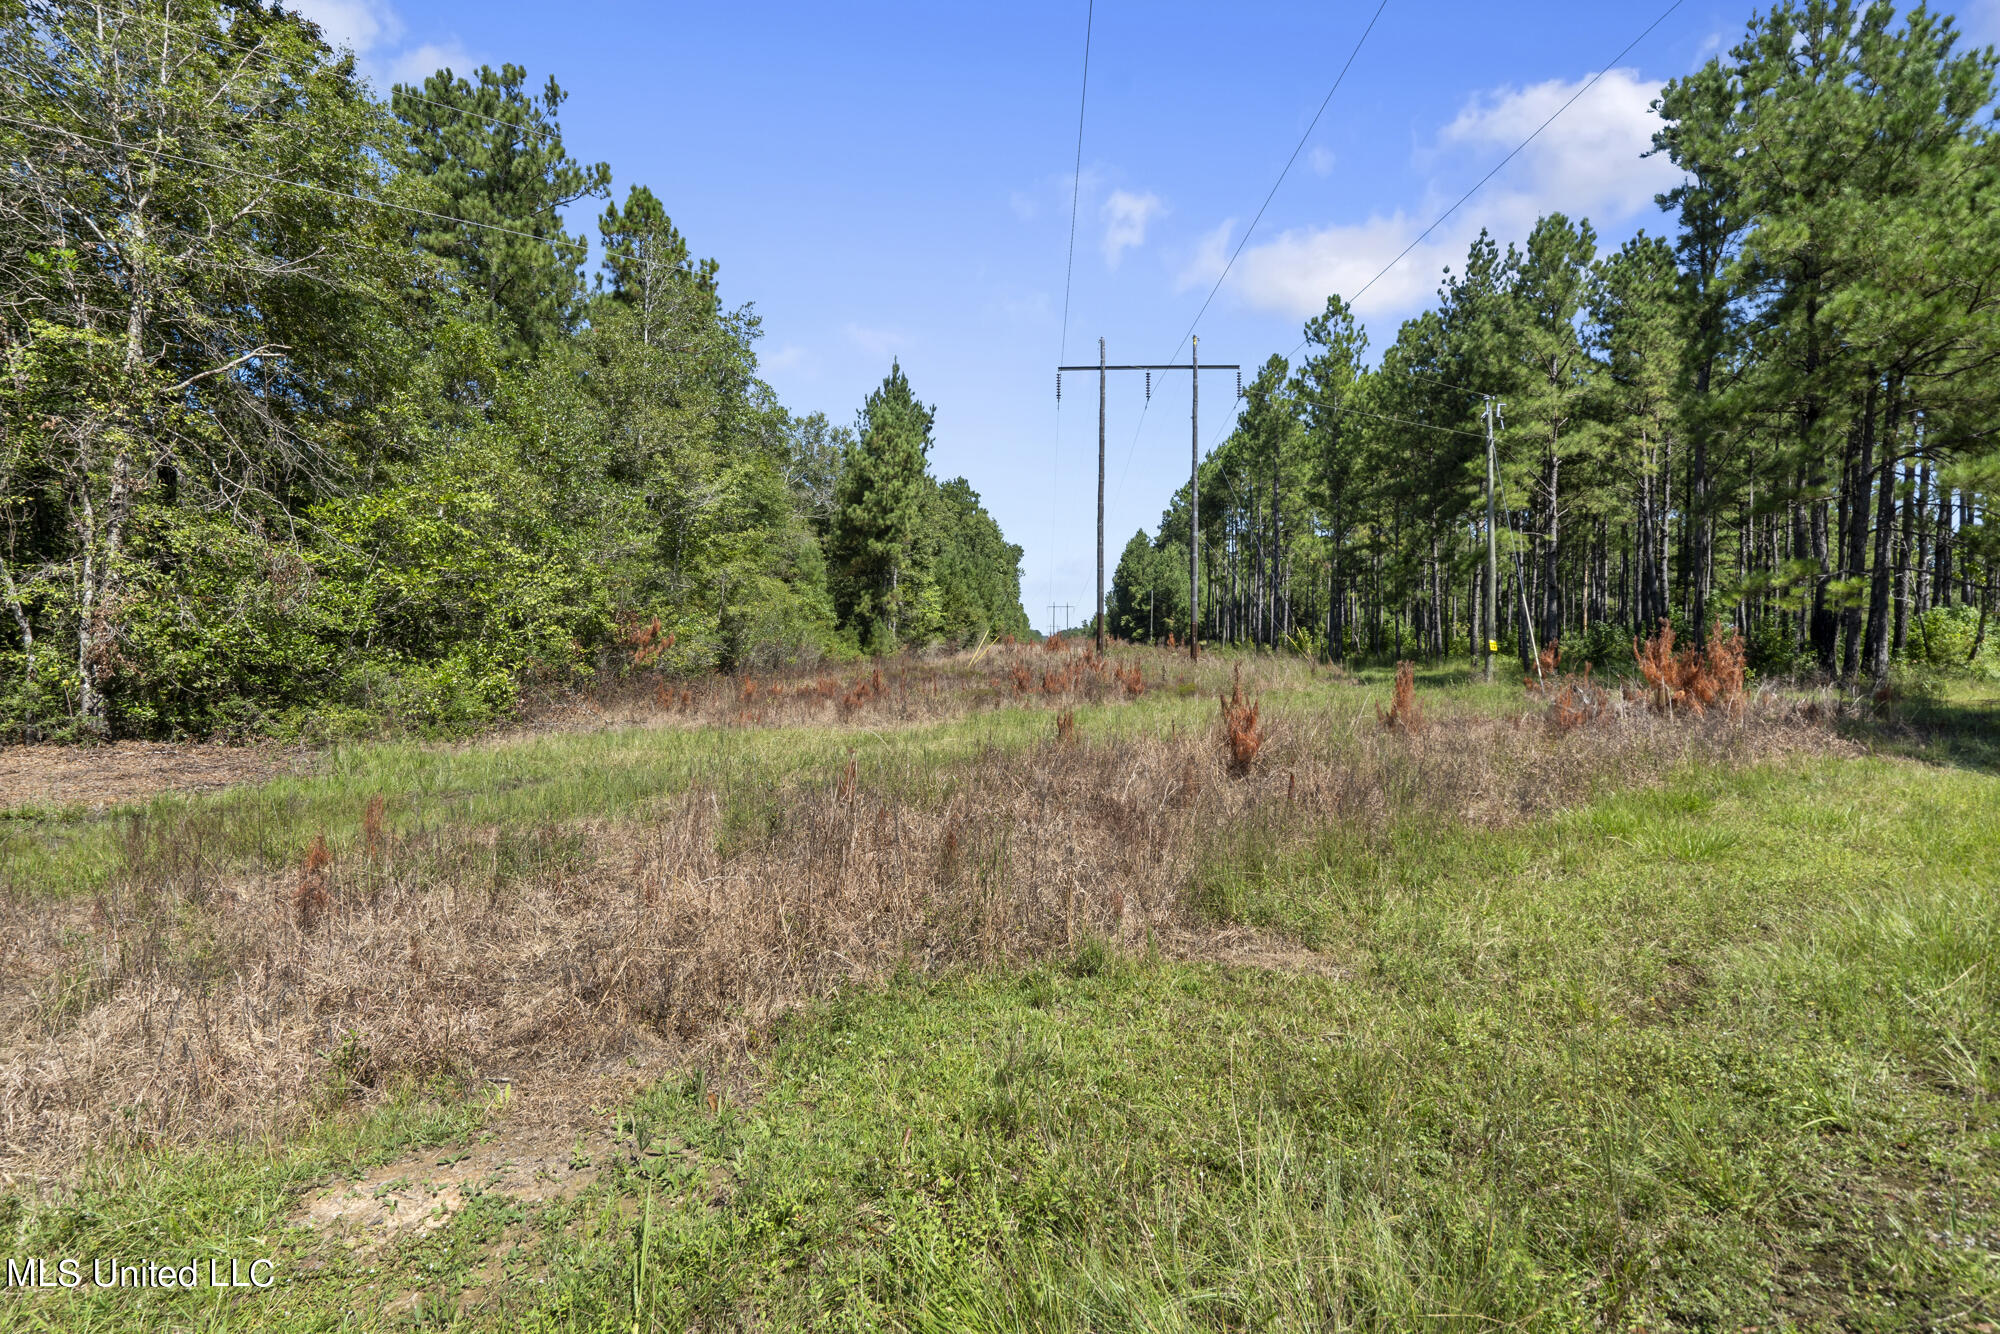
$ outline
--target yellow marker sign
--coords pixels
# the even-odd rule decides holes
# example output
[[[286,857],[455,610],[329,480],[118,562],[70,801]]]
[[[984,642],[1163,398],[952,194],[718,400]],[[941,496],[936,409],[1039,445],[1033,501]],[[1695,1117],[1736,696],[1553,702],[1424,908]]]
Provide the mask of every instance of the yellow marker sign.
[[[1494,640],[1488,640],[1488,651],[1492,653],[1497,653],[1501,650],[1498,642]]]

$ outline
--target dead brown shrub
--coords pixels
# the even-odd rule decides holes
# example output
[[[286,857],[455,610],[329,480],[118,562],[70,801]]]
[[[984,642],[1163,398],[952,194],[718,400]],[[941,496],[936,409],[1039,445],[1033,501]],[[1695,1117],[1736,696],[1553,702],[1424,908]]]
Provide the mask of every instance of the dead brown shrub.
[[[1241,664],[1234,669],[1231,695],[1219,698],[1230,773],[1240,778],[1247,775],[1264,741],[1259,721],[1259,705],[1254,701],[1246,701],[1242,693]]]
[[[656,664],[664,651],[675,645],[675,634],[668,632],[663,634],[661,624],[657,616],[646,623],[630,622],[622,630],[620,639],[630,650],[631,662],[636,668],[651,668]]]
[[[1605,717],[1611,709],[1609,692],[1591,680],[1591,664],[1586,663],[1583,674],[1567,673],[1558,678],[1552,693],[1548,717],[1553,728],[1560,732],[1567,732]]]
[[[1073,709],[1064,709],[1058,714],[1056,731],[1058,744],[1070,745],[1075,743],[1075,718]]]
[[[1711,638],[1705,649],[1675,648],[1675,632],[1671,624],[1663,619],[1656,634],[1643,641],[1634,639],[1634,658],[1648,687],[1647,696],[1656,712],[1670,714],[1682,707],[1699,716],[1718,704],[1731,718],[1740,718],[1744,712],[1745,648],[1740,634],[1732,633],[1726,640]]]
[[[1421,731],[1424,725],[1423,711],[1416,697],[1414,683],[1414,663],[1400,660],[1397,665],[1391,706],[1385,715],[1378,709],[1378,717],[1386,728],[1412,734]]]
[[[332,859],[323,833],[315,836],[302,859],[299,876],[291,897],[293,916],[301,930],[310,932],[317,926],[331,905],[327,871]]]

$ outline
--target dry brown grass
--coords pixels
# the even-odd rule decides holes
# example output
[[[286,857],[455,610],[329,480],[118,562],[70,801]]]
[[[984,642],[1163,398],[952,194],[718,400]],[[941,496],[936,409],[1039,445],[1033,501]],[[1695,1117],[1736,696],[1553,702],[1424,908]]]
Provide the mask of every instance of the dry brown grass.
[[[1054,708],[1142,697],[1148,690],[1195,680],[1193,673],[1163,668],[1149,684],[1142,664],[1100,656],[1077,641],[1058,638],[1038,644],[996,643],[979,652],[936,657],[906,656],[835,674],[822,665],[766,670],[754,676],[681,679],[643,674],[584,695],[564,694],[530,701],[521,722],[494,735],[501,740],[526,735],[628,726],[744,727],[847,726],[864,729],[942,721],[1034,700]]]
[[[309,770],[313,757],[309,751],[270,745],[248,746],[124,741],[98,746],[46,745],[0,746],[0,810],[30,805],[58,808],[72,805],[97,808],[142,801],[164,792],[203,792]]]
[[[272,1133],[408,1079],[508,1077],[522,1090],[564,1088],[610,1059],[679,1060],[697,1043],[748,1040],[786,1008],[894,969],[992,965],[1070,950],[1088,933],[1134,949],[1150,938],[1173,954],[1241,953],[1243,932],[1216,932],[1189,905],[1194,866],[1248,822],[1283,846],[1333,826],[1369,830],[1415,814],[1500,826],[1699,759],[1728,763],[1837,742],[1784,706],[1675,722],[1636,709],[1600,726],[1557,735],[1529,719],[1441,714],[1422,732],[1385,733],[1362,704],[1250,702],[1239,677],[1223,702],[1225,746],[1200,727],[1084,741],[1065,702],[1067,744],[994,747],[942,772],[912,757],[865,764],[852,753],[824,773],[776,784],[752,768],[730,768],[630,819],[524,829],[451,825],[398,834],[375,797],[359,812],[362,835],[352,846],[304,837],[291,868],[249,877],[199,848],[199,822],[136,831],[112,890],[89,901],[0,896],[0,1174],[43,1183],[63,1177],[94,1147]],[[854,711],[953,707],[899,681],[895,667],[850,683],[833,701],[819,688],[759,689],[758,709],[826,715],[867,686]],[[696,708],[712,719],[741,706],[742,685],[707,687]],[[1078,690],[1119,688],[1086,669]],[[982,674],[966,690],[1012,696]]]

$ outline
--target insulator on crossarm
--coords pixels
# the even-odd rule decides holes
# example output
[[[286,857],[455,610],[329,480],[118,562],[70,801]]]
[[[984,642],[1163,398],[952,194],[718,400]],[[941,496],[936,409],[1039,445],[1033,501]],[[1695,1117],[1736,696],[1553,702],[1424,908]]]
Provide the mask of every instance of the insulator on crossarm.
[[[1056,375],[1056,401],[1060,403],[1062,392],[1062,384],[1061,373],[1059,370]]]
[[[1145,395],[1148,402],[1150,401],[1151,385],[1151,370],[1145,372]]]
[[[1239,399],[1243,397],[1242,378],[1240,368],[1236,373],[1236,394]]]

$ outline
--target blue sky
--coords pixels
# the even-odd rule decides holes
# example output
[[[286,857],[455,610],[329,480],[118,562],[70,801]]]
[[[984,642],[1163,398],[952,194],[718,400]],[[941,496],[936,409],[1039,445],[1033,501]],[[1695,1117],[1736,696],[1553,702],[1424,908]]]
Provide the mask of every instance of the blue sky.
[[[1024,556],[1023,599],[1035,624],[1046,627],[1050,602],[1071,604],[1079,622],[1094,598],[1095,377],[1067,377],[1060,417],[1055,402],[1087,3],[607,4],[561,6],[469,0],[294,0],[338,42],[352,46],[379,90],[446,65],[462,71],[510,60],[565,87],[564,141],[579,160],[610,162],[617,194],[643,183],[659,195],[697,254],[718,259],[724,300],[754,303],[763,320],[762,371],[791,409],[848,421],[896,356],[937,417],[935,472],[968,477]],[[1113,362],[1169,359],[1379,2],[1188,4],[1104,0],[1094,13],[1065,360],[1092,361],[1101,335]],[[1298,344],[1301,324],[1334,291],[1353,292],[1654,19],[1669,2],[1392,0],[1197,330],[1204,361],[1257,364]],[[1545,211],[1590,217],[1607,247],[1662,222],[1650,199],[1673,180],[1663,162],[1643,160],[1656,90],[1741,34],[1751,4],[1685,0],[1673,14],[1359,304],[1377,349],[1423,305],[1481,227],[1518,241]],[[1151,528],[1188,467],[1187,377],[1160,378],[1148,412],[1139,376],[1113,379],[1108,412],[1107,565],[1137,528]],[[1203,449],[1227,431],[1235,381],[1204,377]],[[1961,25],[1980,41],[2000,39],[2000,0],[1961,5]],[[593,201],[570,225],[595,234]]]

